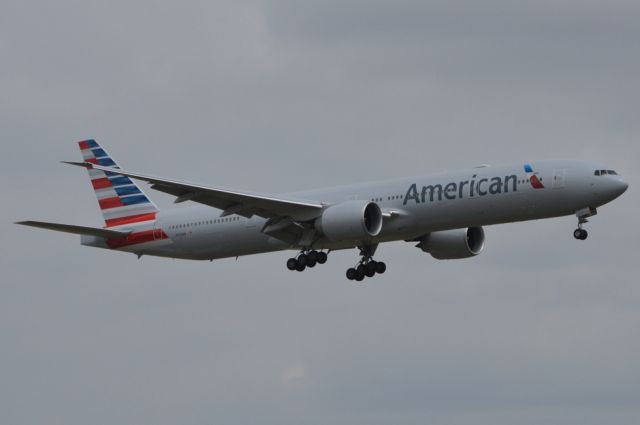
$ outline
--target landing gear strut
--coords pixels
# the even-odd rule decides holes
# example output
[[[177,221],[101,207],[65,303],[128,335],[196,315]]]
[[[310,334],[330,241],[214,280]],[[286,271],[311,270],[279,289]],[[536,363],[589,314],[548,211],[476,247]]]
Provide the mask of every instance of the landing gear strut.
[[[360,254],[362,258],[355,267],[349,268],[346,272],[346,276],[348,280],[362,281],[366,277],[372,277],[376,274],[383,274],[386,270],[386,265],[384,262],[380,262],[373,260],[373,256],[378,244],[370,246],[360,247]]]
[[[573,235],[575,239],[580,240],[584,240],[588,238],[588,233],[584,228],[583,230],[583,225],[588,222],[587,218],[597,214],[597,209],[586,208],[575,213],[578,218],[578,228],[574,230]]]
[[[306,251],[302,250],[296,258],[288,258],[286,265],[288,270],[303,272],[307,267],[312,268],[316,266],[316,264],[323,264],[327,262],[328,256],[326,252],[320,251],[310,250],[312,251]]]

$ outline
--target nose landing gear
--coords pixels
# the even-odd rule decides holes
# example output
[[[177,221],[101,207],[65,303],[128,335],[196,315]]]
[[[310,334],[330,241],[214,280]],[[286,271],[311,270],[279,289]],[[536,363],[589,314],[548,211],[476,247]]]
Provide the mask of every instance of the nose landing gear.
[[[585,230],[579,227],[580,228],[575,229],[573,234],[575,239],[581,240],[585,240],[588,236],[588,232]]]
[[[584,240],[588,238],[588,233],[584,228],[583,230],[583,225],[588,222],[587,218],[597,214],[597,210],[594,208],[585,208],[575,213],[578,218],[578,228],[574,230],[573,235],[575,239],[580,240]]]

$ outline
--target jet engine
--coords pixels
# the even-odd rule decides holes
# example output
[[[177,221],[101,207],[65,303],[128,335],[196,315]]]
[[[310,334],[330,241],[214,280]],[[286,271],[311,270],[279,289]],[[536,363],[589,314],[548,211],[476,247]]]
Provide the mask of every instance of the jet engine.
[[[347,201],[328,207],[316,221],[315,226],[325,237],[331,241],[350,241],[365,240],[378,235],[382,229],[383,221],[382,213],[380,208],[376,203],[363,200],[355,200],[351,201]]]
[[[437,259],[457,259],[473,257],[479,254],[484,247],[485,235],[482,227],[471,227],[467,228],[450,230],[433,232],[421,238],[417,247],[428,253],[433,257]]]

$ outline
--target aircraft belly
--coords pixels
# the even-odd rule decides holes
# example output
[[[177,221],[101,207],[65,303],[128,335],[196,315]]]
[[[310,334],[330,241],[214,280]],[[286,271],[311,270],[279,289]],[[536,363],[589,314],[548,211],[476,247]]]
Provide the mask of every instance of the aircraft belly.
[[[240,256],[272,251],[289,248],[288,244],[273,238],[260,232],[259,228],[253,227],[249,228],[240,226],[218,231],[203,233],[194,237],[188,247],[189,251],[194,255],[202,259],[213,259]]]

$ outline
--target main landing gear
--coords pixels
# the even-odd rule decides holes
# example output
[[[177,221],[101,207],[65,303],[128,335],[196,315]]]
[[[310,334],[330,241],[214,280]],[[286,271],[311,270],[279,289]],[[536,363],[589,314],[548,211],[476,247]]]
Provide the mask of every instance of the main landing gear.
[[[383,274],[386,270],[386,264],[383,262],[379,262],[372,259],[373,255],[377,247],[377,244],[370,246],[360,247],[360,254],[362,258],[356,266],[347,270],[346,275],[347,279],[360,282],[366,277],[372,277],[376,274]]]
[[[580,240],[584,240],[588,238],[588,233],[584,228],[583,230],[583,225],[588,222],[587,218],[597,214],[597,209],[586,208],[575,213],[578,218],[578,228],[574,230],[573,235],[575,239]]]
[[[346,276],[348,280],[362,281],[366,277],[372,277],[376,274],[383,274],[386,270],[386,264],[383,262],[379,262],[370,258],[366,260],[364,259],[356,266],[358,267],[350,268],[346,271]]]
[[[327,253],[320,251],[310,250],[312,251],[301,251],[297,257],[288,259],[286,264],[288,269],[292,271],[296,271],[303,272],[307,267],[312,268],[316,266],[316,264],[323,264],[327,262],[328,257]]]

